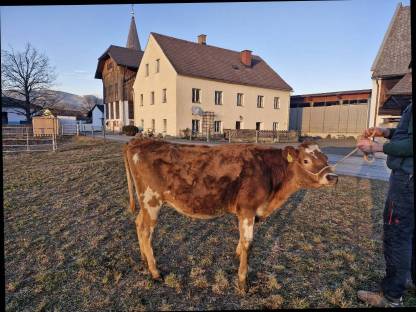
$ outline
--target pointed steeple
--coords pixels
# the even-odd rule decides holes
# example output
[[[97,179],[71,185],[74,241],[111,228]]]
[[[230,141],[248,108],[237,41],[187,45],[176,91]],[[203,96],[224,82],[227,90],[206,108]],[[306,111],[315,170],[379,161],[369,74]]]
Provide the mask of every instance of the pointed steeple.
[[[134,15],[133,6],[132,4],[132,9],[131,14],[132,16],[129,31],[126,47],[131,49],[135,49],[136,50],[141,51],[141,48],[137,32]]]

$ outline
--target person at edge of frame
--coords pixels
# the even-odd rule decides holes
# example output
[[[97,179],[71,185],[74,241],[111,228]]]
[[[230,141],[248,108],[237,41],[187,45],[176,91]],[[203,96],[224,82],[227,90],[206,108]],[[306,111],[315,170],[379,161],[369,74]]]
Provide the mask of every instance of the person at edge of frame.
[[[373,307],[403,307],[403,296],[406,290],[415,290],[416,275],[415,226],[413,150],[412,102],[404,110],[398,126],[394,128],[370,128],[365,130],[363,137],[357,143],[357,147],[364,153],[384,152],[387,156],[387,165],[391,170],[389,181],[389,187],[383,215],[383,249],[386,267],[385,275],[381,283],[381,290],[377,292],[361,290],[357,292],[357,298]],[[374,137],[383,137],[391,140],[384,144],[372,141],[368,138],[374,133]]]

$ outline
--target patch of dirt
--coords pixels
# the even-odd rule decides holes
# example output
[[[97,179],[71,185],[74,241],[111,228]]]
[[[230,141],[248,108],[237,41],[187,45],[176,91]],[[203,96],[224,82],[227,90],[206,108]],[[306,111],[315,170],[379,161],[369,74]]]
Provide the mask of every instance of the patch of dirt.
[[[365,307],[356,298],[357,289],[374,289],[383,275],[384,266],[381,237],[382,227],[382,210],[387,189],[387,182],[350,177],[340,177],[337,187],[298,192],[277,212],[255,227],[254,239],[250,255],[249,290],[245,297],[236,290],[238,263],[234,256],[238,238],[237,220],[231,215],[213,220],[191,220],[168,208],[163,208],[153,238],[155,256],[164,280],[157,282],[152,280],[141,260],[133,216],[128,209],[128,194],[120,143],[83,138],[62,143],[57,152],[6,155],[3,157],[6,311],[43,310],[71,311],[84,310],[186,310],[272,308]],[[416,306],[416,296],[408,294],[405,298],[405,306]]]

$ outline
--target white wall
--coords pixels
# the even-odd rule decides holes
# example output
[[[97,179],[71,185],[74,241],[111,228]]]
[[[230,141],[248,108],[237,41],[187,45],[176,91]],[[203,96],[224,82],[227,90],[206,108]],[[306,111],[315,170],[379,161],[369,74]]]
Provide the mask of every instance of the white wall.
[[[60,124],[69,124],[73,125],[77,124],[77,121],[75,116],[60,116],[58,115],[57,117],[59,121]]]
[[[20,112],[23,113],[25,112],[24,109],[20,108],[6,107],[2,107],[2,112],[7,112],[8,122],[8,124],[20,124],[20,121],[26,121],[26,119],[25,115],[23,115],[16,112]]]
[[[104,116],[103,112],[96,106],[92,112],[92,125],[95,126],[100,126],[102,125],[102,121],[101,118],[105,117]]]

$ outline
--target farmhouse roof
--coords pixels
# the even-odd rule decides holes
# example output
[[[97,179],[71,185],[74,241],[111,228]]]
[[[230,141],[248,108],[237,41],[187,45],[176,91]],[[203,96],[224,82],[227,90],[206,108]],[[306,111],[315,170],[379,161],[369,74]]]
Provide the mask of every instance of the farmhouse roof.
[[[411,95],[412,93],[412,73],[408,72],[403,78],[396,83],[392,89],[387,92],[387,94],[392,95]]]
[[[1,99],[1,106],[3,107],[7,107],[20,108],[25,109],[25,102],[21,100],[12,97],[6,96],[2,96]],[[32,104],[31,107],[33,109],[40,109],[41,107],[37,105]]]
[[[137,70],[138,68],[144,52],[135,49],[127,48],[113,45],[109,45],[111,46],[98,58],[97,70],[96,68],[95,78],[102,79],[102,72],[104,64],[104,61],[110,57],[115,61],[117,65],[124,66]]]
[[[373,78],[380,77],[385,77],[403,75],[407,73],[409,64],[411,60],[411,21],[410,6],[403,6],[399,3],[385,35],[377,55],[371,68],[373,72]]]
[[[182,75],[215,80],[232,83],[252,86],[272,89],[292,91],[292,89],[260,56],[252,55],[252,66],[246,66],[240,62],[240,52],[209,45],[184,40],[152,32],[151,34],[155,39],[178,74]]]

